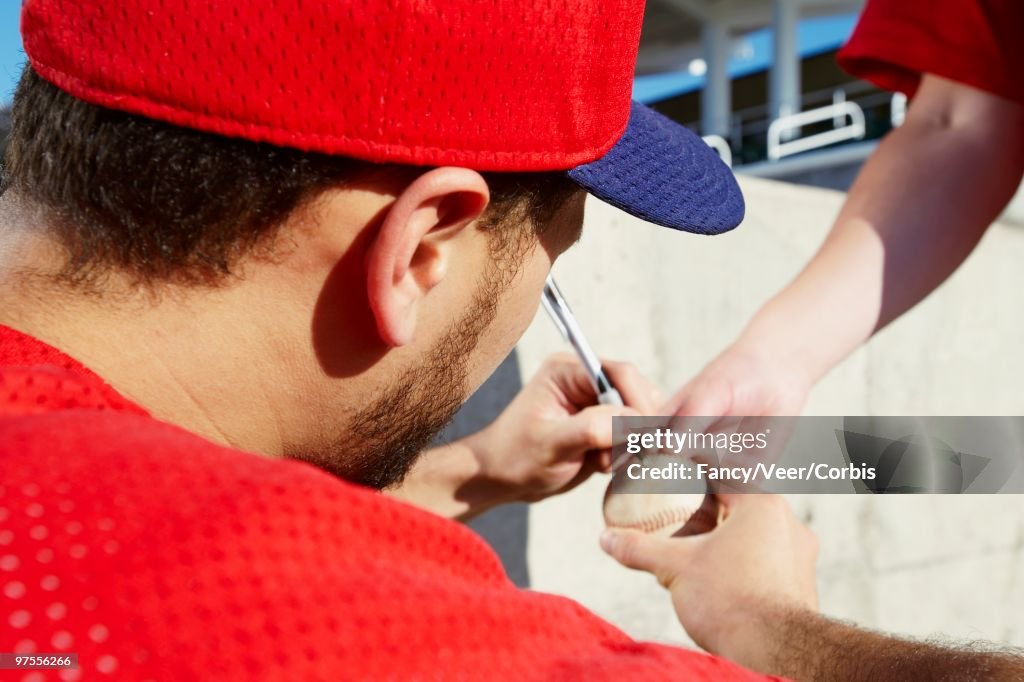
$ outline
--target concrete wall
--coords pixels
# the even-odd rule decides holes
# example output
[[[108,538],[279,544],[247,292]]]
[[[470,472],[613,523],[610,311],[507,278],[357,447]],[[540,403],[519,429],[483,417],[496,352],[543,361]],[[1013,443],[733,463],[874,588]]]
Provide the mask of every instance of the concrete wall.
[[[680,234],[639,222],[606,205],[590,199],[583,240],[556,265],[557,278],[600,354],[632,361],[667,390],[678,388],[732,339],[762,302],[791,278],[816,250],[843,200],[840,193],[746,177],[748,217],[739,230],[713,239]],[[1024,644],[1024,499],[1015,496],[875,497],[849,495],[793,497],[792,503],[820,537],[819,585],[823,612],[868,626],[915,636],[944,635]],[[1024,414],[1024,324],[1021,319],[1024,252],[1024,229],[996,224],[965,266],[933,296],[842,364],[813,391],[807,414]],[[520,585],[572,597],[640,639],[687,643],[666,596],[651,577],[620,568],[600,551],[596,540],[602,526],[600,504],[606,480],[596,478],[570,493],[532,506],[514,505],[493,511],[473,524],[500,552],[511,575]],[[489,419],[548,354],[565,346],[541,311],[515,353],[463,411],[452,433],[464,432]]]

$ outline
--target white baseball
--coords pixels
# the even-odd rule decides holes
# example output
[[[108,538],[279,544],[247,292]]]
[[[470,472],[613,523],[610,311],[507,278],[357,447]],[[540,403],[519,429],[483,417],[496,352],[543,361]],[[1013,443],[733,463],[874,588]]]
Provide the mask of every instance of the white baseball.
[[[706,495],[693,493],[687,494],[661,493],[657,494],[625,493],[613,492],[610,484],[604,496],[603,508],[605,524],[610,527],[635,529],[662,536],[671,536],[678,532],[694,515],[701,507]]]

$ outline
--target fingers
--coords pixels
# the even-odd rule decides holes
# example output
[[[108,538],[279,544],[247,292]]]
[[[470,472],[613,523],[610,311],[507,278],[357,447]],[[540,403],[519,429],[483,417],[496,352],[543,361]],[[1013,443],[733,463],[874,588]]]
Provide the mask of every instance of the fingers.
[[[656,414],[663,401],[663,395],[659,388],[651,382],[631,363],[602,360],[602,365],[611,381],[618,390],[626,404],[645,414]],[[569,354],[559,353],[549,357],[542,369],[573,404],[582,407],[595,404],[597,397],[589,376],[577,357]]]
[[[669,565],[680,560],[678,554],[689,538],[680,536],[666,538],[630,529],[607,528],[601,535],[600,542],[605,552],[627,567],[655,573],[661,580]],[[741,526],[752,522],[758,524],[766,523],[774,526],[789,525],[804,527],[793,514],[786,499],[780,495],[764,494],[716,493],[714,499],[722,508],[722,520],[717,525],[723,528],[725,524]],[[711,512],[711,497],[704,501],[709,513],[717,515],[717,511]],[[714,532],[715,524],[705,530]],[[785,523],[787,516],[793,524]]]
[[[599,462],[599,458],[596,453],[588,452],[584,457],[581,465],[579,469],[568,482],[559,487],[553,494],[561,494],[569,491],[585,481],[592,475],[601,470]]]
[[[690,538],[666,538],[631,529],[606,528],[600,536],[600,544],[603,550],[622,565],[634,569],[652,573],[664,587],[668,587],[673,581],[675,574],[674,566],[687,559],[679,554],[690,550]]]
[[[612,418],[618,416],[639,416],[638,412],[632,408],[612,405],[594,405],[564,420],[557,427],[553,437],[555,448],[563,452],[569,451],[581,453],[591,450],[608,450],[614,445],[613,436]]]
[[[667,413],[682,416],[702,416],[706,417],[726,415],[730,413],[732,406],[733,389],[729,383],[723,380],[698,377],[681,388],[666,405]]]
[[[655,415],[664,398],[661,390],[650,381],[631,363],[602,360],[602,364],[612,382],[621,394],[625,403],[645,414]]]
[[[606,528],[600,536],[600,546],[604,551],[621,564],[629,568],[651,572],[658,563],[658,556],[663,553],[663,549],[655,536],[650,535],[641,531],[633,530]]]
[[[557,353],[548,357],[538,374],[547,376],[557,391],[561,393],[571,403],[580,409],[596,403],[596,393],[590,381],[589,376],[577,357],[567,353]]]

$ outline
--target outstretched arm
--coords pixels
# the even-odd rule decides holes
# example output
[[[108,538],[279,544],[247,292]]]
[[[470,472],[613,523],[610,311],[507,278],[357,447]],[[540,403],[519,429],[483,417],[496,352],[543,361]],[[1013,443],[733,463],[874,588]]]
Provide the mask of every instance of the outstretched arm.
[[[831,231],[817,254],[795,279],[760,310],[737,341],[676,395],[669,410],[695,415],[742,414],[797,414],[811,385],[878,330],[928,295],[964,261],[1019,186],[1024,168],[1024,106],[974,88],[926,74],[902,126],[887,135],[859,175]]]

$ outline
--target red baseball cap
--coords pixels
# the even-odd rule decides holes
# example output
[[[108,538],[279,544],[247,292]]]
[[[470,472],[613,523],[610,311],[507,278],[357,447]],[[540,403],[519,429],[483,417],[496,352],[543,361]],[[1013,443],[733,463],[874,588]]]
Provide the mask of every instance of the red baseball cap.
[[[23,43],[32,66],[39,75],[76,98],[98,105],[216,134],[382,163],[460,166],[485,171],[563,171],[591,193],[645,220],[687,231],[712,234],[734,228],[743,218],[743,199],[729,168],[692,132],[629,99],[644,5],[636,0],[236,0],[26,0],[22,13]]]

